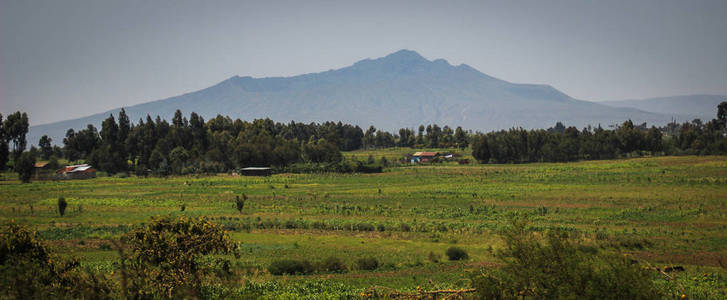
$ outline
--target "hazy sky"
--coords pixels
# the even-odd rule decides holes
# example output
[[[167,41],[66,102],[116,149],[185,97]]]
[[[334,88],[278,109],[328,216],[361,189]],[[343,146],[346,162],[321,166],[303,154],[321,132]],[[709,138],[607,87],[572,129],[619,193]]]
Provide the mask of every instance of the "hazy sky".
[[[214,1],[0,0],[0,111],[4,115],[17,110],[29,112],[32,125],[80,117],[111,109],[169,97],[207,87],[234,75],[259,77],[295,75],[343,67],[365,58],[376,58],[404,48],[414,50],[429,59],[443,58],[454,64],[466,63],[487,74],[512,82],[549,84],[576,98],[595,101],[702,93],[727,94],[727,1],[471,1],[268,1]]]

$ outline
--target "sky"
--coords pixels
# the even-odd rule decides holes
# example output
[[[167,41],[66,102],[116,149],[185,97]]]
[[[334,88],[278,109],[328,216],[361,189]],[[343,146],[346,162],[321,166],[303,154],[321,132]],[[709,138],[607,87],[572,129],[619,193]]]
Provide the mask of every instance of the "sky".
[[[727,1],[616,0],[612,1],[207,1],[165,0],[144,1],[78,0],[0,0],[0,113],[5,115],[18,110],[28,112],[32,125],[77,118],[112,109],[166,98],[208,87],[235,75],[256,77],[289,76],[342,68],[362,59],[380,57],[401,49],[415,50],[428,59],[444,58],[454,65],[465,63],[484,73],[510,82],[548,84],[577,99],[601,101],[693,94],[727,94]]]

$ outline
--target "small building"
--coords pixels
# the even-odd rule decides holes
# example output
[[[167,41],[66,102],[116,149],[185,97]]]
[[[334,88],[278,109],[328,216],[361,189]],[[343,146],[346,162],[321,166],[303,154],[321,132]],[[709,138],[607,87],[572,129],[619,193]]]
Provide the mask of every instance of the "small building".
[[[416,152],[412,155],[411,159],[411,163],[424,163],[433,161],[439,154],[438,152]]]
[[[82,164],[80,165],[75,165],[67,166],[61,169],[56,172],[56,179],[81,179],[96,178],[96,170],[87,164]]]
[[[53,177],[53,170],[49,167],[51,167],[48,162],[36,162],[34,166],[33,175],[33,179],[36,180],[43,180],[52,179]]]
[[[247,167],[240,170],[240,174],[244,175],[245,176],[268,176],[272,175],[272,169],[269,167]]]

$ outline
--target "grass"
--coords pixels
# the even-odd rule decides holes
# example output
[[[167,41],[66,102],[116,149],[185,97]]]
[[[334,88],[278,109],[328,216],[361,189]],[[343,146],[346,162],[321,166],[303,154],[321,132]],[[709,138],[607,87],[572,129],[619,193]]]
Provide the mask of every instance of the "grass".
[[[233,238],[242,243],[243,256],[236,261],[237,267],[245,271],[244,282],[261,284],[272,293],[324,280],[341,285],[346,292],[357,293],[376,286],[414,292],[418,286],[425,289],[469,287],[466,271],[498,265],[492,253],[502,245],[498,235],[510,213],[532,214],[532,230],[539,231],[558,228],[571,232],[585,243],[599,245],[603,250],[627,254],[654,265],[684,265],[688,271],[681,276],[696,276],[699,280],[678,279],[691,284],[676,288],[664,285],[674,295],[687,291],[698,297],[705,289],[727,294],[726,274],[722,266],[727,260],[727,157],[707,156],[683,156],[566,163],[542,163],[515,165],[461,165],[450,163],[387,168],[382,174],[280,174],[269,177],[197,176],[162,178],[101,178],[73,181],[49,181],[20,184],[12,173],[0,175],[0,222],[13,221],[35,227],[52,247],[63,255],[78,257],[84,265],[103,272],[112,271],[116,253],[106,245],[133,226],[148,221],[150,216],[167,214],[207,217],[229,229]],[[343,274],[319,274],[292,276],[272,276],[265,271],[272,261],[278,258],[322,260],[330,256],[340,257],[351,271]],[[365,160],[370,153],[378,161],[383,155],[392,161],[411,151],[407,148],[346,152],[345,157]],[[444,252],[452,246],[464,249],[470,257],[467,261],[447,262]],[[356,259],[374,256],[379,262],[379,268],[372,271],[355,269]],[[248,195],[242,214],[235,209],[235,195]],[[62,195],[69,204],[64,217],[59,216],[56,205]],[[428,259],[430,252],[441,255],[440,263]]]

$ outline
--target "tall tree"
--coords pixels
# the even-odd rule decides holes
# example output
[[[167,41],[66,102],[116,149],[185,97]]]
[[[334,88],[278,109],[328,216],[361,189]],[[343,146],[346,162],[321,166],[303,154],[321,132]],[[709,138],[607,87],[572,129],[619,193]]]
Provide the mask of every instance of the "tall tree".
[[[48,160],[53,153],[53,149],[51,143],[52,143],[52,139],[46,135],[43,135],[40,139],[38,145],[40,149],[42,156],[43,160]]]
[[[423,125],[419,125],[418,130],[418,132],[416,138],[416,144],[420,145],[424,144],[424,139],[423,135],[425,128]]]
[[[363,137],[363,144],[365,148],[371,148],[375,147],[376,143],[376,137],[375,135],[377,130],[372,124],[367,131],[365,133]]]
[[[488,142],[488,137],[485,135],[479,135],[474,138],[474,142],[472,147],[473,151],[472,154],[475,159],[482,163],[486,163],[490,160],[491,156],[490,149]]]
[[[641,133],[636,129],[631,120],[627,120],[615,131],[621,143],[621,151],[624,153],[629,153],[641,149],[643,142],[643,137]]]
[[[102,128],[100,134],[102,143],[101,147],[95,150],[92,155],[92,162],[103,170],[110,173],[123,172],[127,171],[128,168],[127,159],[124,154],[124,143],[120,139],[120,132],[119,127],[112,114],[102,122]]]
[[[28,131],[29,125],[27,113],[18,111],[8,116],[7,117],[3,124],[6,136],[12,141],[13,146],[12,150],[14,160],[15,159],[19,158],[20,154],[24,151],[27,145],[26,135]]]
[[[722,128],[726,128],[727,126],[727,101],[723,101],[718,105],[717,120],[722,124]]]
[[[468,147],[468,142],[467,133],[461,128],[463,127],[458,126],[455,131],[454,138],[455,142],[460,149],[464,149]]]
[[[119,113],[119,118],[118,125],[119,129],[117,141],[119,147],[118,151],[123,158],[128,158],[128,150],[129,146],[127,145],[126,141],[130,133],[132,125],[127,114],[126,113],[123,107]]]
[[[9,138],[6,133],[4,126],[3,117],[0,113],[0,171],[5,169],[5,167],[9,159],[9,147],[8,142]]]
[[[109,115],[109,117],[102,122],[102,128],[100,133],[102,144],[107,145],[116,146],[118,141],[119,133],[119,128],[117,124],[113,115]]]

